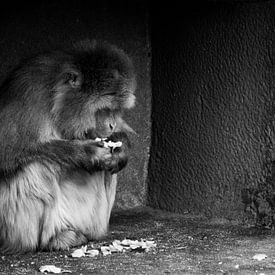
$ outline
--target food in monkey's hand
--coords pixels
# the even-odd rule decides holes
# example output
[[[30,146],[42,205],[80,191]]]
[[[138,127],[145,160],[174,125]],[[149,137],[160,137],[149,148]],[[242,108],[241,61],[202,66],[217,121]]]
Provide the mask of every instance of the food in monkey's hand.
[[[122,142],[121,141],[115,142],[112,141],[107,139],[108,138],[96,138],[95,141],[97,142],[101,142],[103,143],[103,147],[106,148],[110,148],[111,150],[112,153],[115,149],[116,148],[120,147],[122,146]]]

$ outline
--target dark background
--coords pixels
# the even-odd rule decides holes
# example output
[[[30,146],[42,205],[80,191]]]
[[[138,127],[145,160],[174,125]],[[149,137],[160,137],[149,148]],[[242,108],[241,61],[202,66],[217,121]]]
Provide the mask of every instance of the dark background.
[[[148,184],[149,190],[149,204],[154,207],[182,213],[187,212],[237,219],[241,217],[244,207],[241,196],[242,190],[250,187],[257,189],[259,185],[264,185],[271,172],[272,161],[274,154],[274,80],[274,3],[266,1],[206,1],[202,3],[180,6],[165,4],[156,11],[152,9],[151,25],[152,49],[152,143],[150,159]],[[273,187],[275,178],[270,181]]]
[[[121,47],[133,58],[138,76],[137,107],[125,117],[130,125],[138,132],[138,136],[130,136],[134,147],[128,167],[120,174],[116,205],[119,209],[146,205],[171,211],[237,219],[242,216],[244,207],[241,197],[242,190],[249,187],[257,188],[265,183],[268,177],[273,183],[271,167],[274,156],[274,49],[274,1],[205,1],[178,5],[174,2],[169,1],[155,5],[146,1],[105,1],[45,1],[29,4],[25,2],[21,4],[10,2],[8,6],[0,11],[0,79],[2,80],[20,59],[51,48],[67,46],[74,42],[87,37],[106,40]]]

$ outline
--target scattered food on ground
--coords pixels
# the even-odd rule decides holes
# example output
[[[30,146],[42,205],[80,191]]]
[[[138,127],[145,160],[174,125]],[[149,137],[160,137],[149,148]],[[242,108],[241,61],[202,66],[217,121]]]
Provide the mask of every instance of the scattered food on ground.
[[[261,261],[267,258],[267,255],[265,254],[255,254],[253,257],[254,261],[255,260]]]
[[[99,254],[99,250],[95,249],[89,249],[91,250],[87,250],[85,253],[85,256],[92,257],[98,256]]]
[[[80,247],[82,248],[76,249],[72,254],[71,252],[71,257],[75,258],[79,258],[87,255],[85,255],[85,254],[87,250],[87,245],[85,246]]]
[[[45,266],[41,266],[39,269],[40,272],[45,273],[53,273],[57,274],[62,273],[73,273],[69,270],[65,270],[61,268],[57,267],[53,265],[43,265]]]
[[[143,252],[147,252],[152,249],[156,247],[156,243],[152,240],[147,240],[141,239],[140,241],[136,240],[125,239],[121,241],[119,240],[114,240],[111,244],[102,246],[97,249],[93,249],[87,250],[87,245],[75,250],[71,253],[71,257],[75,258],[86,257],[93,257],[98,256],[100,253],[104,256],[109,255],[113,253],[124,252],[128,251]]]

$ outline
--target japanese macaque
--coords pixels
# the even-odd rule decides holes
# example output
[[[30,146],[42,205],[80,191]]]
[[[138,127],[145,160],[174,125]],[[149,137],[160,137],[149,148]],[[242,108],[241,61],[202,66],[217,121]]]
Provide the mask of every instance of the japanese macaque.
[[[108,230],[109,219],[115,198],[117,180],[116,175],[127,163],[129,140],[126,133],[134,130],[122,119],[124,110],[134,107],[136,85],[134,69],[131,60],[123,51],[112,45],[106,43],[86,40],[75,45],[70,50],[49,52],[27,60],[11,73],[0,89],[0,252],[22,252],[38,250],[56,250],[67,249],[105,236]],[[117,147],[108,146],[108,141],[120,143]]]

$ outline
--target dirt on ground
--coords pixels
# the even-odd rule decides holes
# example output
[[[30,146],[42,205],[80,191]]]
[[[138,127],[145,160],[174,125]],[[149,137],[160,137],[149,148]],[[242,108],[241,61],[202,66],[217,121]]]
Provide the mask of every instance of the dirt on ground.
[[[195,274],[275,274],[275,238],[274,231],[252,227],[246,227],[228,222],[214,221],[201,217],[196,217],[188,215],[181,215],[154,210],[146,208],[147,209],[137,209],[130,211],[114,212],[111,219],[109,236],[105,240],[88,243],[88,250],[92,247],[97,248],[110,244],[115,240],[130,239],[134,240],[147,239],[154,240],[157,246],[147,252],[143,251],[131,251],[114,253],[104,256],[100,253],[98,256],[92,257],[73,258],[69,256],[76,248],[69,251],[28,253],[23,255],[0,255],[0,274],[41,274],[38,269],[44,265],[54,265],[70,271],[75,274]],[[262,258],[252,259],[256,254],[264,254]]]

